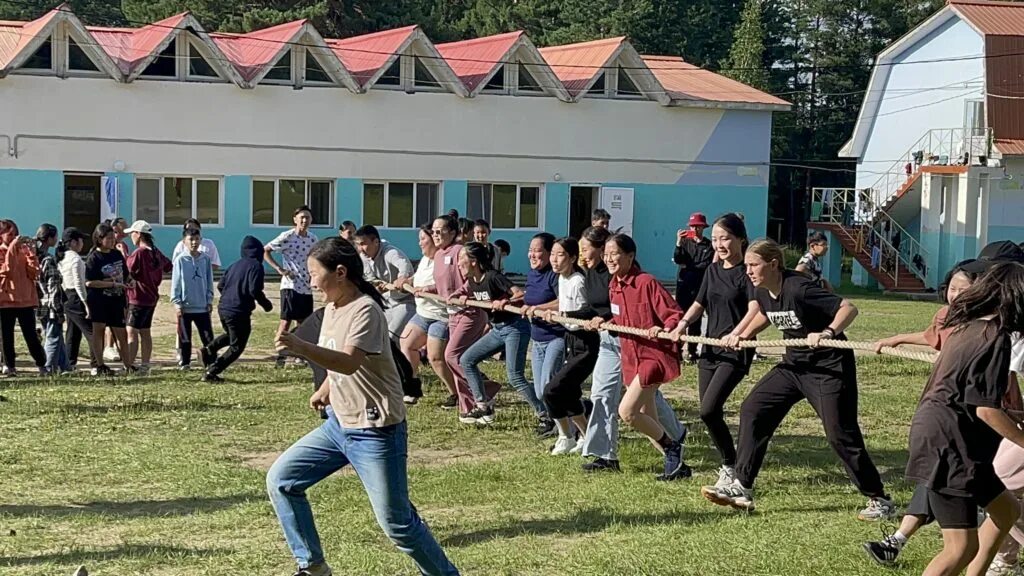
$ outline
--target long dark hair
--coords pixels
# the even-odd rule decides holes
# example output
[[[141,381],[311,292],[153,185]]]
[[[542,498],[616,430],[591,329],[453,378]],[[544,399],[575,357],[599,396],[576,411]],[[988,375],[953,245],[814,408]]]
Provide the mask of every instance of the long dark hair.
[[[721,216],[714,221],[713,226],[718,226],[741,241],[741,249],[744,253],[749,245],[749,241],[746,228],[745,223],[741,216],[735,213],[728,213]]]
[[[642,270],[639,260],[636,256],[637,252],[637,246],[633,238],[626,234],[622,233],[618,233],[611,236],[606,243],[613,242],[626,254],[632,254],[634,257],[634,262],[633,264],[638,270]]]
[[[950,306],[944,326],[948,328],[960,326],[977,319],[994,314],[998,316],[1000,324],[1000,331],[1008,333],[1024,331],[1024,266],[1014,262],[1003,262],[995,265],[969,288],[959,295]]]
[[[581,235],[581,239],[586,239],[591,245],[602,250],[612,234],[606,228],[592,226],[585,229]]]
[[[363,262],[357,249],[352,243],[339,236],[332,236],[315,243],[308,256],[315,259],[328,270],[333,271],[339,266],[344,266],[346,270],[346,278],[357,286],[360,292],[370,297],[383,309],[387,307],[380,292],[364,278],[364,271]]]
[[[36,251],[40,257],[44,256],[48,251],[46,244],[49,240],[57,237],[58,231],[54,225],[47,223],[42,223],[37,230],[35,238],[36,244]]]
[[[569,257],[572,264],[572,272],[582,272],[582,271],[579,265],[579,257],[580,253],[579,242],[574,238],[566,236],[555,241],[555,243],[565,251]]]
[[[86,239],[86,235],[77,228],[73,227],[69,227],[64,230],[61,239],[56,246],[55,255],[55,259],[58,263],[62,261],[67,251],[69,251],[71,243],[75,241],[83,241]]]
[[[488,245],[473,241],[465,244],[463,249],[466,251],[469,257],[477,262],[482,272],[493,270],[493,249]]]
[[[98,251],[103,238],[110,234],[114,233],[113,227],[110,224],[102,223],[97,225],[93,232],[92,237],[93,245],[90,253]]]
[[[978,274],[965,269],[964,266],[976,262],[976,259],[969,259],[958,262],[953,268],[951,268],[947,273],[939,287],[938,292],[940,299],[943,304],[949,304],[948,299],[948,288],[954,276],[959,273],[963,273],[973,284],[977,278]]]

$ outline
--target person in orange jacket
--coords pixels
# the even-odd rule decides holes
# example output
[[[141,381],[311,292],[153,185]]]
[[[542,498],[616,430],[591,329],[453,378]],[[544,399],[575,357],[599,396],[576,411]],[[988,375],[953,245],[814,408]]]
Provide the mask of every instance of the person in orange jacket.
[[[45,373],[46,354],[36,331],[35,308],[40,304],[36,284],[40,270],[34,247],[34,239],[26,236],[21,236],[17,225],[12,220],[0,220],[0,335],[2,339],[3,364],[2,375],[16,376],[14,330],[15,322],[19,325],[29,351],[40,373]]]

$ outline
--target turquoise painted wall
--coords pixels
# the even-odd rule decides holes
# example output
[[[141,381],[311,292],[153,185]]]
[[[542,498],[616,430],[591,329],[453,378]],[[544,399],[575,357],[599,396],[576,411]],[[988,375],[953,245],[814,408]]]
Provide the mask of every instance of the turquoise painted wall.
[[[856,286],[869,289],[878,289],[879,287],[877,282],[866,269],[855,260],[853,260],[852,267],[851,282]]]
[[[822,263],[822,277],[833,286],[838,287],[841,283],[842,275],[841,268],[842,254],[841,243],[833,233],[825,231],[825,235],[828,241],[829,249]]]
[[[338,179],[336,182],[336,216],[335,229],[345,220],[350,220],[357,223],[360,222],[363,209],[363,188],[361,179],[347,179]]]
[[[1024,226],[989,226],[987,240],[989,243],[1001,240],[1010,240],[1016,243],[1024,242]],[[980,250],[980,246],[977,248]]]
[[[0,210],[2,217],[14,220],[18,224],[20,233],[33,236],[39,224],[46,222],[53,224],[63,230],[64,204],[64,179],[62,171],[55,171],[0,169],[0,197],[3,201]],[[22,201],[14,202],[19,197]]]

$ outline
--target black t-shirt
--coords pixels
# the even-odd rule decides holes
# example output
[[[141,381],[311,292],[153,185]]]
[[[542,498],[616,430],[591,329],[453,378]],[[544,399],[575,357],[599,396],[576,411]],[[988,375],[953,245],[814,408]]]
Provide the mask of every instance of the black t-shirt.
[[[680,267],[676,282],[689,285],[694,290],[698,288],[704,274],[713,261],[714,257],[714,251],[711,241],[701,236],[700,240],[684,239],[681,244],[676,246],[673,257],[674,262]]]
[[[703,306],[708,317],[706,336],[710,338],[720,338],[731,333],[748,312],[750,302],[756,300],[756,290],[746,274],[745,265],[741,263],[726,270],[722,262],[711,264],[707,270],[695,300]],[[732,351],[717,347],[705,346],[703,353],[704,358],[714,361],[730,361],[744,363],[752,356],[752,349],[745,349],[738,351]]]
[[[490,270],[485,273],[480,282],[476,282],[471,278],[467,278],[468,295],[470,299],[488,302],[508,299],[511,295],[511,291],[514,285],[506,276],[494,270]],[[507,312],[488,311],[492,323],[510,323],[516,321],[520,316]]]
[[[843,302],[842,298],[826,290],[805,275],[787,270],[783,274],[782,288],[777,298],[773,298],[766,288],[756,288],[756,298],[761,310],[775,327],[780,330],[786,339],[804,339],[808,334],[820,332],[830,325]],[[844,357],[852,357],[853,351],[824,347],[812,349],[806,346],[787,347],[784,361],[791,365],[841,372]],[[845,334],[838,334],[835,339],[846,340]]]
[[[1002,439],[1000,435],[978,418],[976,412],[978,407],[1000,408],[1007,388],[1011,351],[1011,337],[999,330],[998,321],[975,320],[955,330],[944,343],[941,355],[934,367],[911,424],[908,462],[905,474],[909,480],[925,485],[938,492],[956,496],[973,496],[990,497],[1001,491],[1002,485],[995,472],[992,463]]]
[[[94,249],[86,259],[86,281],[113,281],[123,283],[128,282],[128,275],[126,263],[122,254],[116,249],[104,253]],[[105,301],[115,305],[120,302],[122,307],[127,295],[122,288],[104,288],[100,289],[88,288],[87,294],[91,308],[94,302],[98,305]]]
[[[563,312],[568,317],[587,320],[599,317],[609,321],[612,317],[609,290],[610,274],[604,262],[599,262],[596,268],[584,270],[584,293],[587,304],[578,311]]]

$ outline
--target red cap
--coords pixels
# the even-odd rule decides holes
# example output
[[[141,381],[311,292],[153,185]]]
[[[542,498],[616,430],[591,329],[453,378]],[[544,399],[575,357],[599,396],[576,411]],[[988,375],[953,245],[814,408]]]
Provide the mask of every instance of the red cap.
[[[697,212],[690,215],[688,223],[688,226],[695,227],[702,227],[707,228],[708,224],[704,214]]]

